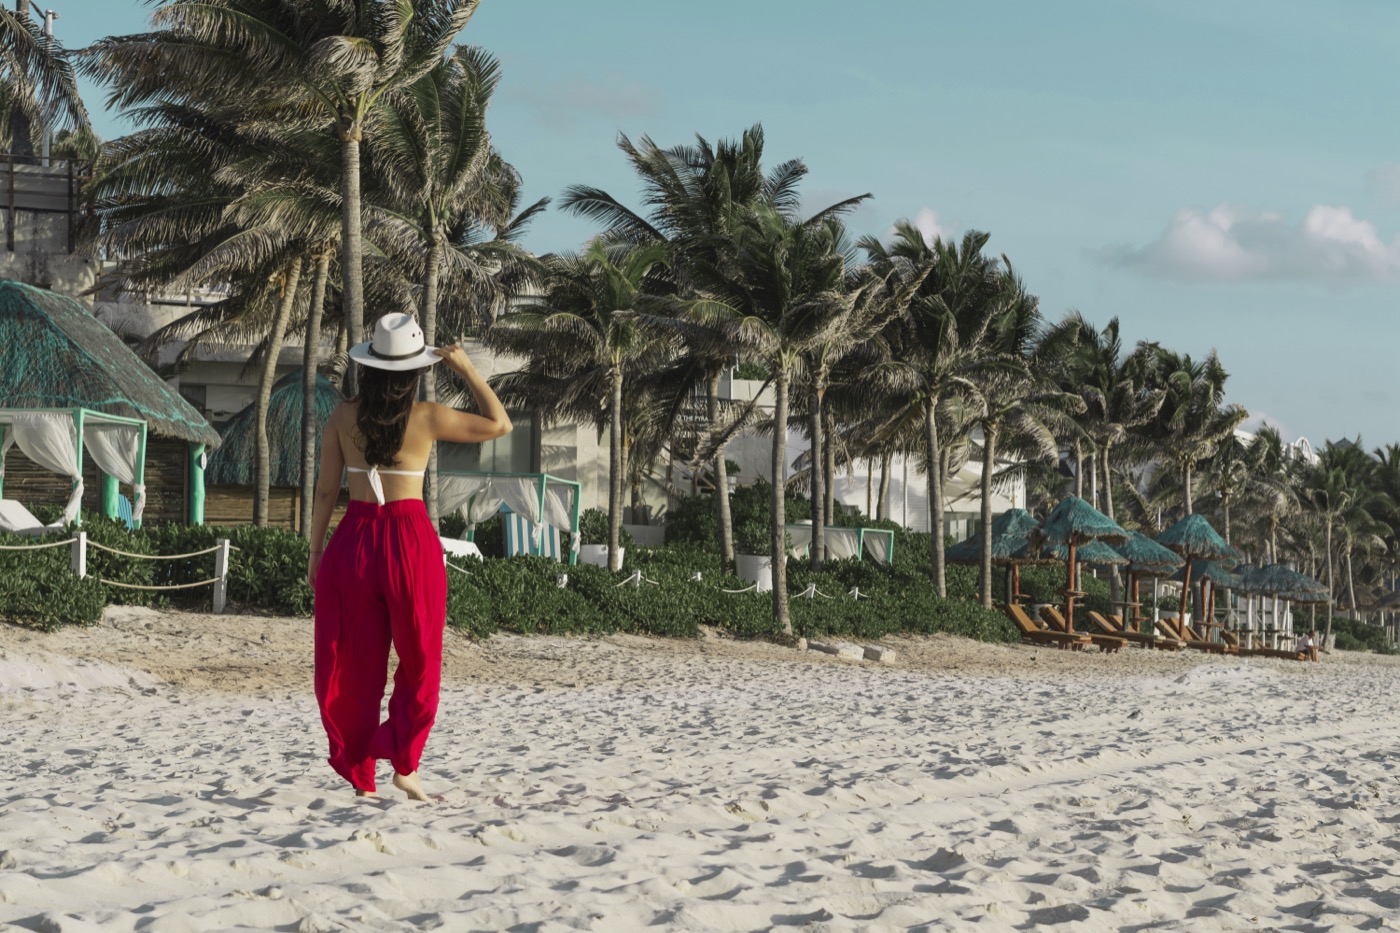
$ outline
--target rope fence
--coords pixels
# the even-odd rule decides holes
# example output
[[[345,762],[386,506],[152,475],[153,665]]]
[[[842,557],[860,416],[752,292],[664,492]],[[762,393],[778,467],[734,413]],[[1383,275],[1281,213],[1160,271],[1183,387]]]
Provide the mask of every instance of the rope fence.
[[[214,577],[201,581],[181,584],[155,585],[130,584],[97,577],[98,582],[103,585],[125,589],[157,592],[195,589],[213,585],[212,601],[214,613],[224,612],[227,602],[230,554],[241,549],[232,546],[228,539],[219,539],[214,547],[191,553],[176,555],[156,555],[127,552],[88,540],[87,533],[80,530],[74,537],[66,540],[32,545],[0,545],[0,551],[36,551],[68,546],[72,547],[71,566],[79,580],[87,577],[88,547],[131,559],[167,561],[185,560],[215,554]]]

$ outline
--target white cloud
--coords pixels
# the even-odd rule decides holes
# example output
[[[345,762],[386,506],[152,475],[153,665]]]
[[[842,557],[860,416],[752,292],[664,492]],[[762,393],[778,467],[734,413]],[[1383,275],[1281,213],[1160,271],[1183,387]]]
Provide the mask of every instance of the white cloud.
[[[1400,278],[1400,236],[1384,242],[1373,223],[1355,216],[1350,208],[1318,205],[1310,209],[1300,224],[1290,224],[1282,214],[1221,205],[1206,213],[1193,209],[1180,209],[1157,239],[1141,247],[1123,245],[1102,250],[1096,256],[1106,263],[1164,278],[1190,282],[1229,282],[1290,279],[1313,279],[1345,284]]]
[[[1400,162],[1388,162],[1382,164],[1367,174],[1367,190],[1372,199],[1383,209],[1390,209],[1400,207]]]
[[[925,240],[930,246],[938,239],[948,240],[952,239],[952,232],[942,225],[938,212],[928,207],[922,207],[915,216],[914,224],[923,235]]]

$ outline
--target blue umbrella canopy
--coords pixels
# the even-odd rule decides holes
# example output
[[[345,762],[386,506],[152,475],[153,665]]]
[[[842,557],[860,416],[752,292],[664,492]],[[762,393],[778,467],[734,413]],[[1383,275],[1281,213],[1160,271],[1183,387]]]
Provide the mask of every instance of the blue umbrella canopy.
[[[1192,514],[1185,517],[1158,535],[1155,541],[1183,557],[1195,559],[1227,559],[1236,560],[1242,555],[1221,537],[1204,517],[1198,514]]]
[[[1125,543],[1113,546],[1115,550],[1127,560],[1130,570],[1135,573],[1168,573],[1183,566],[1184,560],[1173,551],[1139,532],[1133,531]]]
[[[1027,510],[1012,508],[996,517],[991,523],[992,555],[993,561],[999,563],[1009,563],[1016,559],[1016,554],[1026,543],[1028,534],[1037,527],[1037,522]],[[980,529],[972,537],[947,549],[946,557],[949,562],[975,564],[980,562],[982,555],[983,537]]]
[[[1129,533],[1107,516],[1082,499],[1071,496],[1057,505],[1041,524],[1034,536],[1045,544],[1068,544],[1073,541],[1103,540],[1112,543],[1121,543],[1128,539]]]

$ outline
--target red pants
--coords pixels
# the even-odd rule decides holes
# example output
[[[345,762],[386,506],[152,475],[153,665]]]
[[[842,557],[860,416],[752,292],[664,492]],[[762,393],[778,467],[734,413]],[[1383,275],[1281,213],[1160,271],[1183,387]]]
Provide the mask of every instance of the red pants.
[[[329,764],[358,790],[375,791],[375,759],[389,759],[398,774],[415,772],[438,708],[447,589],[442,547],[421,500],[400,500],[381,505],[353,500],[330,540],[319,568],[315,588],[315,690],[329,742]],[[379,721],[391,641],[399,660],[386,721]]]

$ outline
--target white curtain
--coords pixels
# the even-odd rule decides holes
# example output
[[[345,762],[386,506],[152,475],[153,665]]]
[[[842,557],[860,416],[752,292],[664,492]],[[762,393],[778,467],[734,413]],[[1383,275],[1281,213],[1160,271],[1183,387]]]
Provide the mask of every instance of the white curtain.
[[[789,524],[784,527],[790,540],[789,553],[791,557],[798,559],[802,558],[810,546],[813,534],[812,524],[807,523],[801,524]]]
[[[573,513],[572,509],[573,487],[557,483],[547,485],[545,495],[545,509],[544,518],[546,523],[562,531],[570,531],[570,550],[575,552],[579,550],[581,539],[580,533],[573,529]]]
[[[140,428],[132,424],[85,424],[83,441],[85,449],[103,472],[132,487],[134,492],[133,521],[140,521],[146,503],[145,486],[136,482],[137,463],[139,456]]]
[[[859,555],[859,533],[858,529],[840,528],[828,528],[824,531],[828,556],[833,559],[848,559]]]
[[[532,523],[536,546],[540,543],[542,534],[538,479],[527,477],[467,476],[439,474],[439,507],[442,515],[461,509],[466,520],[469,532],[495,514],[502,503]],[[570,527],[566,521],[563,527]]]
[[[892,540],[892,535],[882,532],[867,530],[864,534],[864,540],[865,550],[878,562],[882,564],[889,564],[890,545]]]
[[[3,460],[3,453],[11,446],[17,446],[27,457],[48,470],[73,478],[74,484],[61,521],[66,524],[77,519],[83,490],[81,471],[77,462],[77,434],[72,415],[42,412],[33,414],[13,415],[5,433],[5,439],[0,450],[0,464]]]

